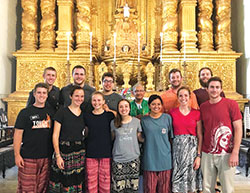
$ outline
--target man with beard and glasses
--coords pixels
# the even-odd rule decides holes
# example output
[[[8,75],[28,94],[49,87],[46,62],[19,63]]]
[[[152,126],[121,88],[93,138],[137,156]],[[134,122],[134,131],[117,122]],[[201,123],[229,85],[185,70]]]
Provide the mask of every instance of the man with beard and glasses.
[[[179,103],[177,99],[177,93],[178,89],[182,86],[182,75],[180,70],[178,69],[172,69],[169,73],[169,81],[171,85],[171,87],[161,95],[161,97],[163,101],[163,109],[164,113],[169,113],[169,112],[171,109],[179,106]],[[189,106],[194,109],[198,109],[199,108],[197,102],[195,94],[192,92],[190,96]]]
[[[198,89],[193,91],[196,96],[197,100],[199,106],[203,103],[209,100],[209,96],[207,90],[206,91],[207,85],[207,83],[209,79],[213,76],[212,70],[208,67],[204,67],[200,69],[198,77],[199,77],[199,83],[200,81],[201,88]],[[225,97],[225,95],[223,91],[222,91],[220,95],[221,97]]]
[[[71,103],[70,93],[74,85],[77,85],[83,88],[84,92],[84,101],[81,105],[81,110],[84,112],[91,112],[93,108],[92,109],[91,102],[91,95],[95,90],[94,88],[85,83],[86,77],[86,71],[84,67],[80,65],[76,65],[72,70],[72,75],[74,83],[72,84],[70,84],[62,88],[60,92],[60,96],[59,100],[60,104],[61,105],[65,107],[69,106]]]

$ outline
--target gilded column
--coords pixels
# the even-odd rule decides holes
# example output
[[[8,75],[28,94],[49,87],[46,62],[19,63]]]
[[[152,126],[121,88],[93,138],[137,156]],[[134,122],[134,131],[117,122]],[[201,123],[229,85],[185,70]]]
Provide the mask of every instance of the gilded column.
[[[163,0],[162,5],[162,23],[163,41],[163,52],[168,51],[177,51],[177,45],[178,39],[177,41],[178,36],[177,29],[178,20],[177,9],[178,0]]]
[[[90,22],[91,4],[91,0],[77,0],[77,7],[78,11],[77,16],[77,31],[76,35],[77,51],[84,51],[89,52],[90,47],[89,49],[90,36],[89,34],[91,30],[90,29]]]
[[[56,23],[55,6],[55,0],[42,0],[40,5],[41,7],[41,11],[42,17],[40,29],[41,29],[40,34],[40,50],[53,50],[55,47],[55,31],[54,31]]]
[[[231,0],[216,0],[216,20],[217,22],[215,40],[216,46],[216,50],[219,52],[228,52],[232,51],[231,34]]]
[[[69,39],[70,43],[70,48],[72,43],[73,37],[72,39],[73,32],[72,34],[73,24],[72,16],[73,14],[73,1],[75,0],[57,0],[58,10],[58,28],[56,42],[57,40],[57,51],[66,51],[67,49],[67,37],[66,33],[71,31],[71,35]]]
[[[93,5],[91,9],[91,21],[90,25],[91,25],[90,29],[92,29],[93,35],[93,51],[95,54],[95,51],[98,52],[98,34],[100,34],[98,30],[98,11],[96,5]]]
[[[198,34],[199,48],[201,52],[204,51],[213,51],[213,23],[211,19],[212,14],[213,10],[213,4],[212,0],[198,0],[198,6],[199,10],[198,17],[198,26],[199,30]]]
[[[22,0],[21,2],[23,10],[22,17],[22,38],[21,36],[22,44],[22,50],[33,51],[35,51],[37,48],[38,35],[37,32],[37,0]]]
[[[183,53],[185,47],[185,50],[187,52],[198,52],[197,45],[196,46],[197,40],[196,34],[197,36],[196,27],[196,10],[197,0],[180,0],[180,4],[179,25],[181,33],[181,35],[180,42],[182,46],[181,50]],[[184,46],[184,38],[186,41]],[[184,37],[185,35],[185,39]]]

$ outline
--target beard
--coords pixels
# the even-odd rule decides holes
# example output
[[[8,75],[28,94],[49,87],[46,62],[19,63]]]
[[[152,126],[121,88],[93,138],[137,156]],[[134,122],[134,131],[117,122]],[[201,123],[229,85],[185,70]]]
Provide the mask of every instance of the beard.
[[[205,82],[201,79],[199,79],[200,85],[205,88],[207,88],[207,82]]]
[[[172,83],[171,87],[174,89],[176,89],[180,87],[181,85],[181,83],[177,85],[173,85]]]
[[[74,82],[75,85],[81,86],[83,84],[84,80],[83,80],[79,83],[75,81]]]

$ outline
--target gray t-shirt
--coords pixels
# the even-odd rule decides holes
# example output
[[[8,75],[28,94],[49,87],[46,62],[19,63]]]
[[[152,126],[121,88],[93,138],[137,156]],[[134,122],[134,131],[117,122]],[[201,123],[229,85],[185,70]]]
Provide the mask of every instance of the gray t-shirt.
[[[116,128],[114,125],[114,119],[111,123],[111,131],[114,131],[115,135],[115,139],[112,153],[113,155],[113,160],[116,162],[120,162],[120,163],[132,161],[140,156],[139,145],[138,143],[137,132],[141,132],[142,130],[140,122],[140,120],[134,117],[132,117],[132,119],[129,123],[123,124],[120,128]]]
[[[122,96],[116,93],[113,93],[109,95],[104,95],[104,97],[105,101],[109,108],[110,109],[116,111],[117,111],[117,106],[118,102],[122,99]]]

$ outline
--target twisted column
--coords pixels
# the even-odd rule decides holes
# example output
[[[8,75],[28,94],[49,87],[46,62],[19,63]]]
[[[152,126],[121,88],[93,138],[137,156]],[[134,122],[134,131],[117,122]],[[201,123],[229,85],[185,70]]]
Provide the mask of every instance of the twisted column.
[[[177,31],[178,18],[177,11],[178,0],[163,0],[162,5],[162,18],[163,24],[162,28],[163,36],[163,51],[177,51],[178,34]]]
[[[53,50],[55,47],[55,31],[54,31],[56,23],[55,6],[55,0],[42,0],[40,6],[41,6],[41,10],[42,18],[40,28],[41,28],[40,35],[40,50]]]
[[[78,11],[77,16],[77,30],[76,37],[77,47],[77,51],[84,51],[89,52],[89,48],[90,38],[89,40],[90,34],[89,36],[90,30],[91,7],[91,1],[89,0],[77,0],[77,7]]]
[[[219,52],[228,52],[232,51],[231,32],[231,0],[216,0],[216,19],[217,23],[215,39],[216,46],[216,50]]]
[[[198,0],[198,7],[199,11],[198,16],[198,26],[199,30],[198,35],[198,39],[199,47],[200,51],[213,51],[213,23],[211,19],[212,14],[213,10],[213,0]]]
[[[22,18],[22,35],[21,39],[22,43],[22,50],[24,50],[33,51],[37,49],[38,34],[37,33],[37,0],[22,0],[21,3],[23,9]]]

